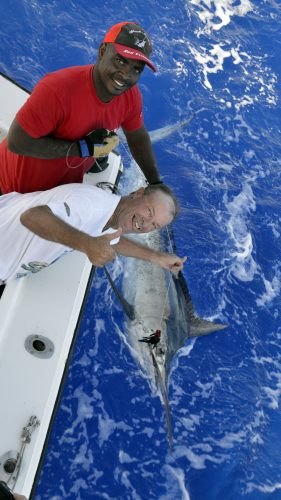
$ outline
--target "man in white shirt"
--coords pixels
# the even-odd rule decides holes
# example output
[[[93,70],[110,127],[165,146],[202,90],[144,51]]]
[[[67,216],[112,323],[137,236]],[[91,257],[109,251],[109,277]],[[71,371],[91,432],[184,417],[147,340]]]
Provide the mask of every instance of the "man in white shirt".
[[[163,184],[139,189],[127,196],[121,197],[86,184],[66,184],[46,191],[22,194],[12,192],[0,197],[0,282],[5,283],[9,281],[38,271],[54,262],[65,253],[74,249],[85,253],[94,266],[100,267],[112,260],[118,254],[148,260],[174,272],[181,270],[186,258],[154,250],[122,236],[131,233],[144,233],[159,229],[172,222],[177,212],[177,202],[171,190]]]

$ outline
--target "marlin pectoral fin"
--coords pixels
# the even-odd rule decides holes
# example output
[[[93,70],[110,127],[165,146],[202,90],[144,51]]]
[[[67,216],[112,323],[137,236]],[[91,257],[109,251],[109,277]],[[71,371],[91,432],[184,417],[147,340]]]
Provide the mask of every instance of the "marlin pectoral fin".
[[[217,324],[213,322],[199,318],[199,317],[194,316],[191,322],[190,327],[189,336],[191,337],[195,337],[207,335],[216,331],[222,330],[228,327],[230,325],[224,324]]]

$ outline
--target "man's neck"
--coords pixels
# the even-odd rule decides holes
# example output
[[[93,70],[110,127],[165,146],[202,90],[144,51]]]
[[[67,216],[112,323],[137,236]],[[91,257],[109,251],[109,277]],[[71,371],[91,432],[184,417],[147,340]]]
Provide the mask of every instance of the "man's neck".
[[[104,90],[104,86],[100,80],[98,73],[98,71],[96,69],[96,65],[94,65],[92,77],[93,81],[93,83],[97,97],[103,102],[106,103],[110,102],[112,100],[113,96],[110,97],[106,91]]]
[[[119,225],[118,223],[119,215],[120,212],[124,204],[126,197],[122,197],[119,202],[112,215],[104,227],[103,230],[105,230],[109,228],[118,229]]]

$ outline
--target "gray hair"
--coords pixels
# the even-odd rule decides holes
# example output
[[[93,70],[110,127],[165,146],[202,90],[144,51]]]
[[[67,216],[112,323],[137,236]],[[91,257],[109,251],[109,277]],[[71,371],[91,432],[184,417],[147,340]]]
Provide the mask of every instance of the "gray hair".
[[[174,206],[173,217],[173,221],[175,218],[178,214],[180,210],[180,206],[178,201],[174,193],[171,188],[164,184],[154,184],[156,185],[151,184],[151,185],[146,186],[144,191],[144,195],[149,195],[158,192],[160,192],[168,196],[172,199]]]

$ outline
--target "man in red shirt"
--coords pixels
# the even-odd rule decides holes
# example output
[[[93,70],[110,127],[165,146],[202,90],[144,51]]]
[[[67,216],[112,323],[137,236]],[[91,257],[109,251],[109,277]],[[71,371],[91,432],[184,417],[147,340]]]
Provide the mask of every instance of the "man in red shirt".
[[[151,42],[142,27],[135,23],[123,22],[112,27],[106,35],[100,47],[96,64],[63,69],[47,75],[39,81],[30,97],[17,114],[10,128],[7,138],[0,146],[0,192],[5,193],[15,191],[23,193],[49,189],[58,185],[76,182],[82,182],[84,173],[90,170],[99,155],[107,154],[118,143],[117,136],[113,134],[101,141],[93,131],[100,129],[115,130],[121,126],[125,134],[132,156],[139,165],[149,183],[161,182],[149,135],[143,123],[141,93],[136,85],[145,66],[155,69],[149,58],[152,51]],[[100,142],[104,143],[99,152]]]

